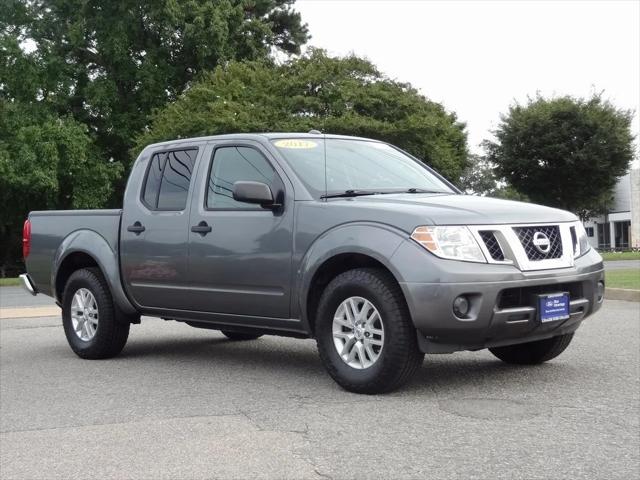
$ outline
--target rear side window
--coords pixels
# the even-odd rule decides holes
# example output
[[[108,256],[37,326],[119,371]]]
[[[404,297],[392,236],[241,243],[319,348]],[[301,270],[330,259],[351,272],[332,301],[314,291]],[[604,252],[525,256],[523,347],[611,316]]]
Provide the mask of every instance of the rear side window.
[[[191,178],[196,157],[197,149],[189,149],[158,153],[153,156],[148,169],[142,198],[146,206],[153,210],[159,210],[180,211],[185,209]]]
[[[157,204],[157,198],[162,177],[162,171],[164,164],[166,154],[162,153],[163,154],[155,154],[152,158],[147,173],[143,196],[143,200],[146,205],[151,208],[156,208]]]
[[[273,188],[274,179],[276,174],[274,169],[265,157],[255,149],[248,147],[223,147],[216,149],[211,167],[208,185],[206,207],[212,209],[256,209],[256,205],[234,200],[232,195],[234,183],[238,181],[255,181],[265,183]]]

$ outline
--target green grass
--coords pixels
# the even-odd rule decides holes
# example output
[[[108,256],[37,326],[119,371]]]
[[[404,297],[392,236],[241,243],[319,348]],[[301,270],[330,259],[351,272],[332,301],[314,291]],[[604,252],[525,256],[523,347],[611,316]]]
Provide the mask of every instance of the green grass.
[[[640,269],[620,269],[618,270],[605,271],[606,286],[612,288],[619,288],[640,290]]]
[[[624,252],[600,252],[600,253],[604,260],[608,261],[625,260],[640,260],[640,251],[626,251]]]
[[[16,286],[20,285],[20,279],[18,278],[0,278],[0,286]]]

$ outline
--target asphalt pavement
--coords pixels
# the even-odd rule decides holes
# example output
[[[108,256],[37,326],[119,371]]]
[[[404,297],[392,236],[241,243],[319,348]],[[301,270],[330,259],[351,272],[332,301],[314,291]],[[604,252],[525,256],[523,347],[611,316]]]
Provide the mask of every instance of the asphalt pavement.
[[[480,478],[485,479],[638,478],[640,474],[640,303],[607,300],[601,312],[584,322],[568,350],[552,362],[534,368],[503,365],[487,351],[428,356],[412,383],[396,393],[380,396],[362,396],[342,391],[324,372],[313,341],[269,337],[247,342],[231,342],[216,332],[145,317],[141,325],[133,326],[128,344],[119,358],[92,362],[77,358],[66,344],[59,317],[0,320],[0,475],[1,479],[170,478]],[[2,288],[2,307],[8,297]]]
[[[629,269],[635,269],[640,270],[640,260],[618,260],[616,261],[608,261],[604,262],[605,266],[605,270]]]

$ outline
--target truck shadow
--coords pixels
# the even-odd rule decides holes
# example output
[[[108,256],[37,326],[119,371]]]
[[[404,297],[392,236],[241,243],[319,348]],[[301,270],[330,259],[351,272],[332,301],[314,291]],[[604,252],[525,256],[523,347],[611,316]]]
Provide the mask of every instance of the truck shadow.
[[[146,364],[171,364],[173,368],[184,369],[183,375],[206,375],[214,369],[218,372],[223,371],[228,375],[247,374],[256,375],[268,382],[270,378],[290,383],[292,387],[306,384],[313,385],[314,389],[321,388],[340,389],[329,377],[321,363],[314,340],[286,340],[267,337],[252,341],[233,341],[217,336],[213,338],[143,339],[128,344],[119,358],[123,361],[142,362]],[[557,382],[560,377],[564,383],[579,375],[580,369],[560,360],[533,367],[508,365],[495,358],[485,351],[446,355],[427,355],[422,365],[411,382],[393,395],[406,395],[430,393],[451,393],[457,391],[502,389],[508,382],[511,386],[531,391],[538,385]]]

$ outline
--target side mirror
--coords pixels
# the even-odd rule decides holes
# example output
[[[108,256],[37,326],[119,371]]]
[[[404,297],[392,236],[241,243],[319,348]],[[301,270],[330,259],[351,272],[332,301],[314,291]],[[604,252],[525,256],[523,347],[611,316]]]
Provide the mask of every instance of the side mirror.
[[[247,181],[236,181],[233,186],[233,196],[234,200],[248,203],[259,204],[264,208],[268,208],[272,209],[281,206],[275,203],[270,187],[266,184],[261,182]]]

